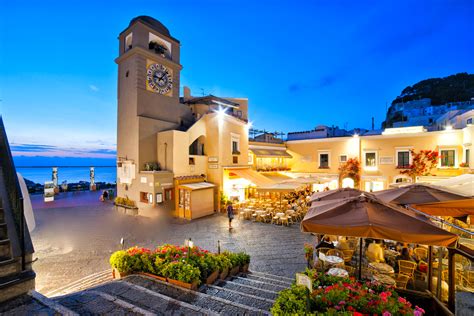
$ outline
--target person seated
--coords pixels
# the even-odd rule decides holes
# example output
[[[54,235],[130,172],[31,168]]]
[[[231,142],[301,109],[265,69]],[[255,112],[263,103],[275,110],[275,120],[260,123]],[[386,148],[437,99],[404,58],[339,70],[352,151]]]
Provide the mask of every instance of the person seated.
[[[384,255],[384,251],[382,247],[379,242],[380,241],[375,241],[368,246],[367,254],[368,252],[367,256],[375,262],[385,262]]]
[[[350,248],[349,243],[347,241],[347,237],[344,237],[340,239],[338,243],[337,248],[341,250],[349,250]]]
[[[333,244],[329,239],[328,236],[323,236],[321,239],[321,240],[317,246],[316,245],[316,249],[323,248],[329,248],[333,249],[335,248]]]

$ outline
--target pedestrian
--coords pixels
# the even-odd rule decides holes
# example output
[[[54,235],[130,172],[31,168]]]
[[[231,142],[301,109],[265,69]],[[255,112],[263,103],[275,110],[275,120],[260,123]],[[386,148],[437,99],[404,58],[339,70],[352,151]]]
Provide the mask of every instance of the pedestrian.
[[[233,229],[232,228],[232,221],[234,217],[234,212],[233,208],[232,203],[233,202],[229,201],[227,203],[227,213],[229,221],[229,230]]]

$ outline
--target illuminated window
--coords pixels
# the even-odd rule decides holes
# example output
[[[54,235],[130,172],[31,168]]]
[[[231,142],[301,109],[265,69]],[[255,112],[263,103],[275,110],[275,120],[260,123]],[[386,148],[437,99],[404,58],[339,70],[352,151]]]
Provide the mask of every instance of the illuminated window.
[[[455,159],[456,151],[451,149],[450,149],[448,150],[441,150],[441,156],[440,161],[441,167],[454,167],[455,165],[456,157]]]
[[[376,152],[366,152],[364,162],[365,160],[365,166],[368,167],[377,167],[377,156]]]

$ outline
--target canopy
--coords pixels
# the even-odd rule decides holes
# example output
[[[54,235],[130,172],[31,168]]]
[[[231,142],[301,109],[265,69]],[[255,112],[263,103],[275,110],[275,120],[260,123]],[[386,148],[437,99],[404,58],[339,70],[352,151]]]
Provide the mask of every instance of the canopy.
[[[418,204],[412,205],[412,207],[418,210],[431,215],[436,216],[446,216],[459,217],[467,215],[474,215],[474,199],[473,198],[469,199],[455,200],[441,202]]]
[[[311,202],[317,201],[334,200],[351,197],[359,196],[365,192],[356,189],[350,188],[341,188],[339,189],[331,190],[319,192],[314,193],[311,197]],[[371,193],[365,193],[368,195]]]
[[[442,229],[425,220],[420,219],[416,217],[416,213],[394,205],[387,204],[369,195],[362,194],[358,196],[336,200],[332,204],[328,201],[314,202],[312,206],[301,223],[301,231],[308,232],[345,236],[380,239],[388,239],[402,242],[441,246],[455,246],[458,236]]]
[[[292,158],[292,157],[283,147],[281,150],[275,149],[260,149],[250,148],[249,150],[253,152],[258,158]]]
[[[229,172],[231,175],[234,174],[249,181],[258,186],[269,186],[274,184],[275,182],[268,178],[258,173],[258,172],[248,168],[237,168],[233,169],[229,169]]]
[[[466,198],[464,196],[457,194],[445,188],[426,184],[421,184],[413,184],[402,187],[391,189],[375,192],[373,194],[384,202],[391,202],[397,204],[413,204],[428,203],[452,200],[462,199]]]
[[[195,183],[189,183],[180,185],[180,187],[191,190],[194,190],[207,189],[215,187],[215,184],[214,184],[207,182],[197,182]]]
[[[436,186],[444,187],[456,193],[463,195],[467,197],[474,197],[474,174],[465,174],[458,176],[436,182]]]
[[[289,192],[296,191],[300,189],[304,186],[300,183],[290,182],[282,182],[284,183],[280,183],[267,186],[259,186],[257,187],[257,191],[270,192]]]

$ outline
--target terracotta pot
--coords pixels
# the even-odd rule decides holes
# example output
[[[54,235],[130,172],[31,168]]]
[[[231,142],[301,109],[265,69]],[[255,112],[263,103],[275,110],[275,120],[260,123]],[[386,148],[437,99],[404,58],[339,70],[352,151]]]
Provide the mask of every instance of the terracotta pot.
[[[147,276],[163,282],[167,282],[167,279],[164,277],[156,275],[149,273],[142,272],[138,273],[138,274]]]
[[[129,275],[131,273],[120,272],[115,268],[113,268],[112,273],[112,277],[115,279],[119,279],[124,278],[124,277]]]
[[[205,283],[208,284],[213,284],[219,275],[219,271],[214,271],[213,273],[208,276]]]
[[[167,281],[171,284],[173,284],[177,286],[192,290],[197,290],[197,288],[198,282],[196,281],[192,283],[187,283],[180,281],[168,278]]]
[[[237,272],[238,274],[240,270],[240,266],[235,266],[237,267],[232,268],[229,274],[232,276],[237,274]]]
[[[244,273],[247,273],[248,272],[249,264],[245,264],[245,265],[241,267],[240,271]]]
[[[219,277],[222,281],[223,280],[227,277],[229,271],[227,267],[226,269],[225,269],[220,273]]]

